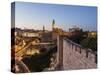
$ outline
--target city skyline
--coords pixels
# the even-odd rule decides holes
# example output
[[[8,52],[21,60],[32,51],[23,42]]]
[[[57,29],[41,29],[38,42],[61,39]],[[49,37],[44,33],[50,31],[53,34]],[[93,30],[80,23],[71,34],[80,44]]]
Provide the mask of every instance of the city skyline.
[[[93,31],[97,31],[97,7],[84,6],[64,5],[55,4],[54,6],[54,4],[32,3],[20,2],[16,2],[15,5],[15,27],[23,28],[36,29],[40,30],[44,28],[42,27],[45,26],[45,29],[50,30],[52,29],[52,22],[54,18],[55,22],[55,25],[58,27],[63,29],[64,30],[68,31],[69,28],[76,26],[82,28],[82,29],[88,31],[86,30]]]
[[[97,47],[98,44],[97,43],[98,39],[96,38],[98,37],[97,30],[97,7],[87,6],[70,5],[52,4],[39,3],[23,2],[14,2],[12,3],[11,4],[11,72],[16,73],[26,73],[35,72],[56,71],[71,70],[90,69],[96,69],[97,67],[98,60],[97,59],[98,54],[96,53],[98,52]]]

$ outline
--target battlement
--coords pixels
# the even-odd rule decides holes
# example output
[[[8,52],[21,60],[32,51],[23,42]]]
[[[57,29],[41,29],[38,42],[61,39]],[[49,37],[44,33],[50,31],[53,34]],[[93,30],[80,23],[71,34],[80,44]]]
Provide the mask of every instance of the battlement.
[[[86,58],[89,58],[87,59],[91,60],[91,62],[97,63],[97,53],[92,51],[93,50],[85,48],[78,44],[73,42],[72,41],[68,39],[64,39],[63,41],[67,41],[70,45],[73,51],[74,50],[78,52],[83,56]]]
[[[62,37],[58,37],[58,47],[57,58],[57,62],[61,65],[62,65],[64,70],[68,70],[79,69],[88,69],[97,68],[97,54],[90,49],[85,48],[80,45],[75,43],[68,39]]]

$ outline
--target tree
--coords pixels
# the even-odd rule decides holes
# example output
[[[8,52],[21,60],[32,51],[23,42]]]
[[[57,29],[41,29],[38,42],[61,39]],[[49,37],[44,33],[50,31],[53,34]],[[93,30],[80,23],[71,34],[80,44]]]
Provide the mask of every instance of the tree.
[[[80,41],[84,39],[85,37],[83,36],[87,34],[85,31],[84,33],[82,29],[78,30],[76,29],[72,32],[70,33],[72,34],[69,38],[69,39],[76,43],[80,44]]]
[[[91,37],[89,37],[81,41],[81,44],[83,47],[92,49],[93,51],[97,51],[97,37],[93,38]]]

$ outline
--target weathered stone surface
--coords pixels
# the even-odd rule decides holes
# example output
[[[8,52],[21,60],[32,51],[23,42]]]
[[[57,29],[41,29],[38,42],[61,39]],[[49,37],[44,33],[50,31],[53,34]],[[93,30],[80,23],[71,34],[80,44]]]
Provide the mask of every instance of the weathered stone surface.
[[[88,53],[88,57],[86,57],[86,50],[85,49],[81,49],[81,54],[80,51],[80,47],[76,45],[73,45],[73,47],[72,47],[72,43],[68,42],[67,40],[63,40],[63,51],[62,49],[63,53],[63,69],[66,70],[80,69],[90,69],[98,67],[97,66],[97,64],[95,62],[95,55],[93,53],[89,52]]]

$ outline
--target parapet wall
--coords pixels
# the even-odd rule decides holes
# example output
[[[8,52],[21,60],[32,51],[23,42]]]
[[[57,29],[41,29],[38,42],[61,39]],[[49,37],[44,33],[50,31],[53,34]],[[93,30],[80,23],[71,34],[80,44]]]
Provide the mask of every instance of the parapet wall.
[[[93,52],[89,49],[84,48],[81,46],[67,39],[63,39],[63,68],[64,70],[79,69],[90,69],[98,67],[97,66],[97,54]]]

